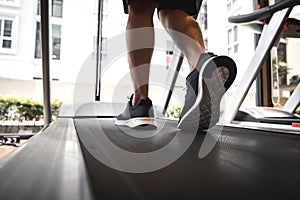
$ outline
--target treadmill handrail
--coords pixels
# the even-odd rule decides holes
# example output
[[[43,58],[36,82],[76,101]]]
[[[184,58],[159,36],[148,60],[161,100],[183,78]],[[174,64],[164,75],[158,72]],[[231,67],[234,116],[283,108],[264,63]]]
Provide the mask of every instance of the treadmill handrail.
[[[263,8],[252,13],[234,16],[230,16],[227,20],[231,23],[245,23],[257,20],[259,20],[270,17],[276,12],[280,10],[282,10],[289,7],[293,7],[297,5],[300,5],[300,0],[286,0],[282,1],[273,5]]]
[[[88,171],[82,152],[79,139],[72,118],[58,118],[47,127],[37,134],[16,150],[0,161],[0,178],[1,182],[0,189],[0,193],[1,199],[19,200],[22,199],[54,199],[58,200],[73,199],[78,199],[91,200],[95,198],[90,183]]]

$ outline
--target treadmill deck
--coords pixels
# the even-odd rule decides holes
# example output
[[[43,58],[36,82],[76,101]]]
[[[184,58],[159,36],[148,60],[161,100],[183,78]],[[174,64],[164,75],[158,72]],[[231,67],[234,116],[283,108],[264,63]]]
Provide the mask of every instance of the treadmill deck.
[[[37,134],[24,145],[15,151],[0,162],[0,175],[1,183],[0,190],[1,198],[6,199],[155,199],[276,199],[290,199],[299,195],[300,173],[300,135],[279,134],[269,131],[251,130],[229,127],[215,127],[214,131],[223,130],[218,140],[208,155],[203,158],[199,158],[199,151],[207,134],[199,131],[182,156],[166,167],[145,173],[132,173],[124,172],[111,168],[99,160],[95,152],[109,152],[102,146],[93,145],[103,137],[103,131],[108,139],[119,148],[125,151],[146,156],[163,148],[168,144],[174,153],[182,147],[183,142],[172,142],[176,136],[181,135],[181,139],[190,138],[192,133],[180,132],[176,129],[176,122],[166,121],[159,133],[150,137],[139,138],[124,133],[125,129],[115,126],[113,118],[59,118],[43,131]],[[117,157],[106,156],[111,161],[118,161]],[[157,157],[158,161],[164,161],[169,157]],[[132,166],[140,166],[144,163],[137,164],[132,162]]]

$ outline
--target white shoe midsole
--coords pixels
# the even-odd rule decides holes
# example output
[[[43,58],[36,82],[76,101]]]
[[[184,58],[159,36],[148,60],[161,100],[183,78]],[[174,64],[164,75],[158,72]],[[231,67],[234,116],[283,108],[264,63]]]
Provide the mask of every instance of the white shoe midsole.
[[[156,127],[157,127],[157,124],[154,118],[142,117],[138,118],[134,118],[127,120],[116,120],[115,123],[116,125],[121,126],[127,126],[131,128],[137,127],[139,126],[152,125]]]

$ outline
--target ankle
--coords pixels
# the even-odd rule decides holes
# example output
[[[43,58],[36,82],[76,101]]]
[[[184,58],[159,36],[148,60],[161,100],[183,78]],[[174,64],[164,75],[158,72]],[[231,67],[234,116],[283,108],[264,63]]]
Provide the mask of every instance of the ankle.
[[[132,100],[132,106],[136,106],[142,99],[146,99],[148,98],[144,95],[140,94],[134,94]]]

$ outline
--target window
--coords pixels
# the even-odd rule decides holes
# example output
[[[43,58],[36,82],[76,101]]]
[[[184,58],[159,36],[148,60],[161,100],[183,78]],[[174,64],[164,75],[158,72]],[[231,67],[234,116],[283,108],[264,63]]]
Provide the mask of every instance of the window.
[[[107,37],[102,37],[101,40],[101,61],[105,62],[107,59],[107,55],[108,57],[107,52]]]
[[[60,60],[60,56],[61,42],[61,25],[53,24],[52,24],[52,59],[56,60]]]
[[[238,35],[238,28],[239,27],[235,26],[231,28],[230,28],[227,33],[227,39],[228,51],[228,55],[231,55],[237,53],[239,48]]]
[[[103,23],[107,23],[108,19],[109,19],[109,15],[105,14],[102,14],[102,17]]]
[[[0,0],[0,5],[4,5],[6,7],[16,7],[14,8],[19,7],[20,7],[20,0]]]
[[[238,35],[239,30],[238,26],[237,26],[233,24],[229,24],[229,25],[227,28],[227,54],[232,56],[237,53],[238,53],[239,49],[239,33]],[[241,7],[240,6],[240,1],[238,0],[227,0],[226,3],[227,15],[229,16],[233,15],[237,15],[238,14],[234,12],[238,12]]]
[[[52,0],[52,17],[61,18],[62,18],[63,12],[63,0]],[[40,15],[40,0],[38,0],[37,13],[37,15]]]
[[[52,0],[52,17],[58,18],[55,21],[55,23],[51,23],[52,37],[52,59],[55,60],[60,60],[61,46],[61,24],[60,24],[63,12],[63,0]],[[34,58],[40,59],[41,57],[41,31],[40,18],[37,18],[36,31],[36,36],[35,47]],[[37,15],[40,15],[40,0],[38,0],[38,6]]]
[[[201,13],[200,23],[203,27],[204,30],[207,30],[208,26],[207,15],[207,2],[205,2],[201,8],[202,9],[200,13]]]
[[[238,9],[239,5],[239,1],[237,0],[227,0],[227,12],[229,13],[237,9]]]
[[[103,14],[107,14],[108,16],[109,12],[108,14],[109,10],[109,4],[108,0],[103,0],[102,7],[103,5],[102,11],[103,9]]]
[[[55,60],[60,60],[61,39],[61,26],[62,25],[52,24],[52,59]],[[34,57],[40,59],[41,57],[41,26],[40,22],[37,22],[36,33],[35,52]]]
[[[7,4],[17,3],[18,0],[0,0],[0,3]]]
[[[52,16],[55,17],[62,18],[63,8],[63,0],[52,0]]]
[[[11,48],[11,44],[12,40],[11,42],[12,32],[12,20],[4,20],[3,38],[2,48],[6,48],[10,49]]]
[[[36,34],[35,47],[35,51],[34,58],[41,58],[41,26],[39,22],[37,22],[36,25]]]
[[[231,10],[231,3],[229,3],[231,2],[227,3],[227,12],[230,12]]]
[[[0,18],[0,51],[3,52],[8,51],[6,50],[11,50],[13,46],[13,23],[14,23],[13,19],[4,18]]]

